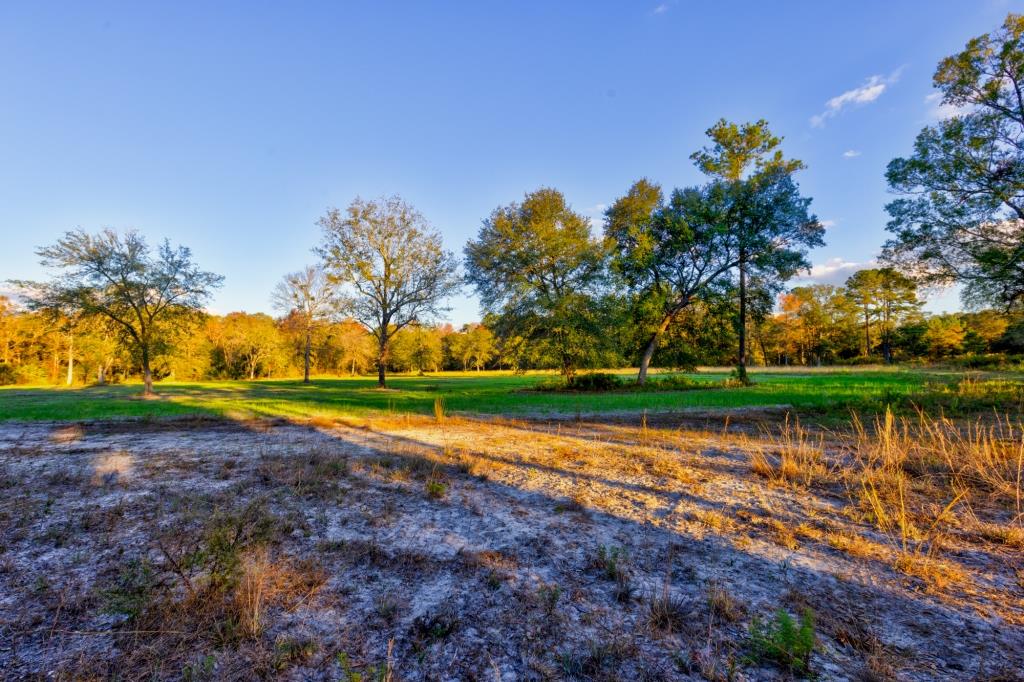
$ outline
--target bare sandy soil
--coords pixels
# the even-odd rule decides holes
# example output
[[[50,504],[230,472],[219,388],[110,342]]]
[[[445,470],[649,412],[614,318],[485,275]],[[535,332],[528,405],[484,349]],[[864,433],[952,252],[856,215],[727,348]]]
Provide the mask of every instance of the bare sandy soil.
[[[1015,680],[1024,668],[1024,563],[1019,547],[982,538],[964,524],[944,534],[940,559],[898,569],[898,546],[859,513],[841,476],[803,485],[784,485],[753,473],[750,451],[763,445],[749,418],[724,426],[721,418],[660,419],[568,422],[394,418],[347,424],[242,423],[201,421],[0,425],[0,667],[6,680],[18,678],[436,680],[743,680],[786,679],[800,671],[751,645],[751,621],[771,622],[777,610],[814,613],[816,639],[809,674],[827,680]]]

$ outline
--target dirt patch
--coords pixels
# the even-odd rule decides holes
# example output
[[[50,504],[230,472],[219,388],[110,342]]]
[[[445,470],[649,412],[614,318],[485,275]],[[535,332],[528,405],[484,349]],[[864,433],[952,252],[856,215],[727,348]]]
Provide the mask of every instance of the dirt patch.
[[[378,418],[345,424],[186,420],[0,425],[0,667],[9,677],[72,676],[173,679],[612,680],[785,679],[799,672],[792,660],[760,650],[751,630],[769,637],[780,612],[815,615],[810,671],[822,679],[1014,679],[1024,667],[1024,576],[1004,508],[978,508],[915,565],[856,507],[845,479],[833,473],[846,455],[837,446],[803,478],[783,476],[783,441],[759,440],[759,426],[780,413],[761,409],[721,429],[725,415],[612,415],[596,420]],[[752,451],[765,451],[761,475],[752,465]]]

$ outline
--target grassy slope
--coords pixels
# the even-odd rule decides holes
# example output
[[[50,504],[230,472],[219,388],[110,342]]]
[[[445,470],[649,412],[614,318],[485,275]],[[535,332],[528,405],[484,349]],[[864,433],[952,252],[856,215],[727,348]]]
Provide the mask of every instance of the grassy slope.
[[[365,378],[341,378],[319,379],[307,387],[295,380],[233,381],[158,384],[156,400],[141,400],[139,385],[68,389],[48,388],[7,388],[0,390],[0,420],[81,419],[130,416],[169,416],[190,414],[293,417],[355,415],[378,411],[430,413],[437,397],[443,398],[446,410],[485,413],[587,413],[605,411],[784,405],[815,412],[843,412],[852,407],[874,411],[893,401],[905,403],[933,395],[936,384],[955,384],[960,374],[902,370],[848,369],[831,371],[804,370],[752,372],[756,385],[746,388],[694,390],[678,392],[591,394],[542,393],[525,390],[551,375],[516,376],[506,373],[446,373],[421,377],[392,377],[387,391],[376,390],[374,380]],[[689,376],[713,384],[728,376],[724,371],[707,371]]]

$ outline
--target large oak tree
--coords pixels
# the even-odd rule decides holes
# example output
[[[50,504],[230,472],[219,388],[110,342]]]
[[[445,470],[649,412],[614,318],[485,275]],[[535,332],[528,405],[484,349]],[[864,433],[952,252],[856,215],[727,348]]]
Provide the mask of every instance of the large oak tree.
[[[526,195],[522,202],[499,207],[485,220],[476,240],[470,240],[464,249],[468,280],[474,285],[486,313],[494,316],[494,325],[502,339],[517,338],[544,350],[556,359],[563,375],[569,380],[586,359],[593,356],[598,343],[596,294],[604,273],[606,250],[602,242],[591,235],[589,220],[571,209],[560,192],[550,188],[543,188]]]
[[[738,254],[732,244],[727,223],[728,189],[722,182],[674,191],[666,204],[660,187],[646,180],[639,180],[606,211],[605,233],[613,245],[612,269],[626,284],[634,295],[634,314],[641,324],[648,322],[649,331],[641,356],[637,382],[645,383],[652,358],[670,324],[706,290],[718,283],[729,270],[737,266]]]
[[[121,233],[108,229],[95,235],[81,230],[70,231],[54,244],[37,250],[43,265],[57,271],[53,279],[44,283],[19,282],[31,307],[43,310],[68,312],[85,318],[100,317],[109,320],[121,332],[137,355],[142,368],[145,395],[153,394],[151,363],[156,343],[174,327],[201,312],[213,289],[221,285],[223,276],[201,270],[193,261],[190,250],[182,246],[173,249],[166,239],[153,254],[141,234],[135,231]]]
[[[316,250],[322,257],[330,279],[340,287],[339,296],[349,301],[344,308],[374,336],[377,346],[378,386],[386,386],[386,362],[391,340],[396,332],[415,322],[426,322],[445,310],[443,302],[460,288],[456,261],[452,253],[444,249],[440,235],[419,212],[397,195],[369,201],[358,198],[343,212],[333,207],[318,221],[324,232],[322,245]]]
[[[971,39],[964,50],[941,61],[932,81],[942,96],[942,104],[952,108],[956,115],[924,128],[917,137],[911,156],[890,161],[886,176],[891,189],[903,196],[886,206],[891,218],[886,228],[894,235],[886,244],[882,257],[926,284],[965,283],[965,298],[971,303],[1018,307],[1024,302],[1024,16],[1010,14],[1000,30]]]

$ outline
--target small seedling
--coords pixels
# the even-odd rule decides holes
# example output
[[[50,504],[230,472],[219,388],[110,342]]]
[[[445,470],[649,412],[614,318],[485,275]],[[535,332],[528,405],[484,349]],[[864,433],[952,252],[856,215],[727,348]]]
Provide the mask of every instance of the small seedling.
[[[779,608],[771,621],[766,622],[755,616],[750,625],[750,648],[754,662],[765,660],[773,662],[796,675],[803,676],[810,674],[810,659],[815,643],[813,615],[810,609],[805,609],[800,618],[799,623],[785,611]]]
[[[442,480],[432,477],[426,481],[425,488],[428,496],[433,499],[443,499],[447,493],[448,487]]]

